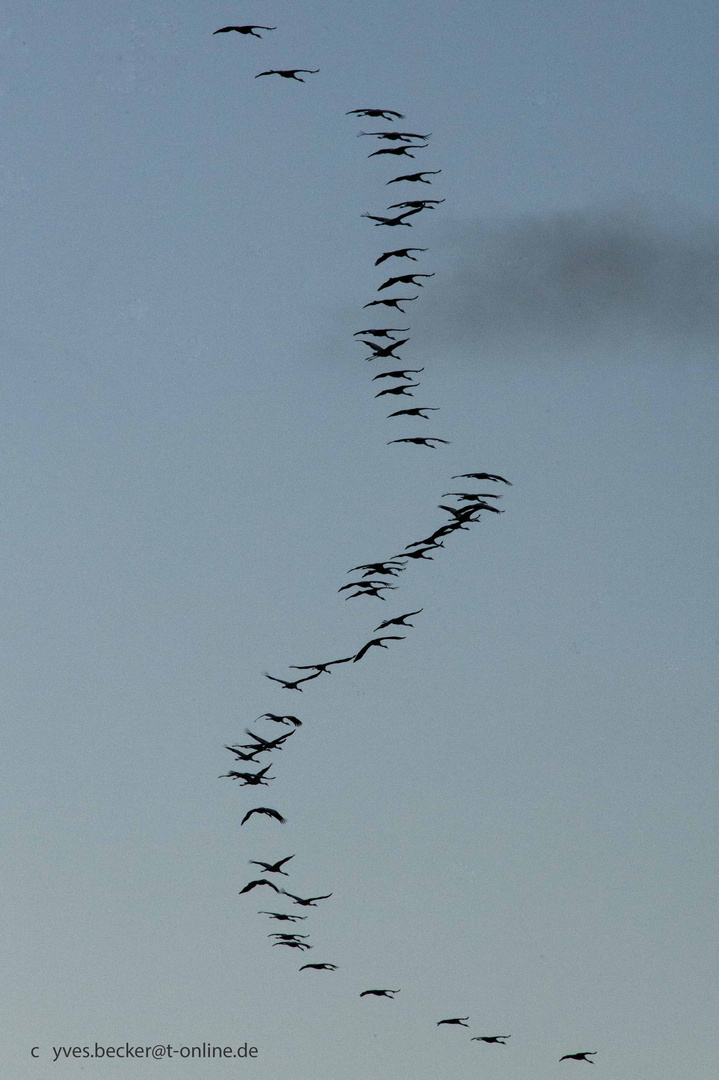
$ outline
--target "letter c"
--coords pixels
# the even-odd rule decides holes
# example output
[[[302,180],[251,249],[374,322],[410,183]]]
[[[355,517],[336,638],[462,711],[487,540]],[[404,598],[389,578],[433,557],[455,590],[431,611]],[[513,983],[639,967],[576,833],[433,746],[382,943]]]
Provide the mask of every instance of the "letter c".
[[[36,1051],[39,1051],[39,1046],[35,1046],[31,1048],[31,1056],[34,1058],[39,1058],[39,1053],[36,1053]]]

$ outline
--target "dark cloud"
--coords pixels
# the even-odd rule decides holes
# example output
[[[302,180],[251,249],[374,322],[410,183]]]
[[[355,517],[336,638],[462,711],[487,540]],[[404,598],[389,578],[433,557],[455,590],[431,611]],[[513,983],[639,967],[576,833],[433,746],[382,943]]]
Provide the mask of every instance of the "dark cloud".
[[[614,349],[650,345],[715,347],[719,336],[719,227],[670,205],[652,207],[626,206],[586,210],[494,223],[471,222],[460,231],[455,224],[444,237],[450,260],[425,299],[422,332],[435,343],[486,347],[495,355],[516,355],[519,349],[533,354],[597,344]]]

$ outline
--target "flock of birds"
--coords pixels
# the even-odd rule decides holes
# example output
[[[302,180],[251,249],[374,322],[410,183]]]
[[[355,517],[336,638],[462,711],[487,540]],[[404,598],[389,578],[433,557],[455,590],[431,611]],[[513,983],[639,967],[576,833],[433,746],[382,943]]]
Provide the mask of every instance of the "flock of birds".
[[[412,560],[433,560],[433,552],[445,547],[446,538],[480,521],[482,512],[503,513],[493,503],[502,496],[495,491],[453,491],[444,493],[441,498],[457,500],[458,505],[441,502],[438,507],[447,519],[424,538],[410,542],[398,554],[353,566],[347,573],[360,575],[337,590],[348,593],[346,600],[365,597],[387,601],[383,593],[399,589],[396,580]],[[296,715],[266,712],[256,719],[291,729],[273,738],[245,729],[249,742],[224,746],[234,757],[233,768],[221,776],[240,782],[241,787],[267,786],[276,777],[269,775],[272,764],[262,765],[262,755],[280,751],[303,723]],[[303,692],[303,685],[329,673],[334,666],[360,662],[374,648],[388,649],[386,642],[405,640],[406,635],[390,634],[370,638],[349,656],[309,664],[289,665],[291,670],[309,673],[290,679],[263,672],[265,677],[287,691]],[[271,890],[277,898],[273,907],[284,897],[295,906],[311,909],[334,894],[326,893],[302,898],[277,884],[267,875],[290,877],[284,866],[297,856],[293,854],[271,861],[251,858],[248,864],[259,867],[264,875],[248,882],[239,892],[244,896],[259,888]],[[409,333],[410,327],[381,326],[358,330],[352,335],[371,351],[365,361],[401,361],[398,350],[411,340],[394,336]],[[372,137],[384,144],[367,157],[416,157],[411,151],[428,148],[430,135],[392,129],[360,132],[358,137]],[[446,199],[408,198],[386,207],[400,212],[393,215],[363,213],[377,228],[413,227],[412,218],[443,203]],[[390,380],[374,397],[412,397],[420,385],[411,378],[425,370],[400,367],[375,374],[372,381]],[[297,931],[271,932],[272,946],[295,950],[303,954],[314,948],[309,934]],[[434,272],[391,273],[377,288],[377,294],[399,286],[424,287],[421,280],[435,277]],[[374,262],[375,267],[393,259],[392,268],[406,261],[417,263],[427,247],[411,246],[382,251]],[[393,175],[384,184],[431,185],[441,168]],[[390,123],[405,119],[402,113],[384,108],[356,108],[345,114]],[[378,297],[363,305],[363,309],[377,307],[406,313],[402,305],[417,301],[418,295]],[[449,442],[437,436],[411,435],[390,439],[387,444],[409,444],[434,449]],[[401,417],[427,421],[438,406],[415,405],[392,411],[386,419]],[[412,628],[414,624],[406,621],[424,610],[420,608],[382,620],[372,633],[395,628]],[[510,481],[496,473],[478,471],[452,475],[451,480],[464,479],[510,486]],[[277,27],[254,25],[224,26],[213,33],[263,37],[257,31],[275,31]],[[247,810],[240,823],[244,827],[256,814],[285,825],[286,819],[273,807],[255,806]],[[319,69],[269,69],[254,76],[278,75],[285,79],[306,82],[299,75],[319,73]],[[294,924],[309,917],[282,910],[258,910],[271,921]],[[360,991],[359,997],[394,999],[401,989],[373,988]],[[470,1041],[505,1046],[511,1035],[475,1035]],[[304,962],[298,970],[337,971],[336,962]],[[593,1061],[596,1050],[564,1054],[559,1060]],[[468,1027],[469,1016],[437,1020],[437,1026]]]

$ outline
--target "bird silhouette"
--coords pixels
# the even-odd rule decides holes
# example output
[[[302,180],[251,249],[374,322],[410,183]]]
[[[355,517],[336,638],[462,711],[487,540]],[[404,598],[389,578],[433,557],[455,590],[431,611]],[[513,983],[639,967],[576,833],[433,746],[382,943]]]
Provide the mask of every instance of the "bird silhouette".
[[[240,894],[246,893],[258,886],[265,885],[271,887],[276,892],[281,892],[281,890],[271,882],[265,879],[260,879],[249,882],[240,892]]]
[[[380,997],[386,997],[394,1001],[393,995],[401,991],[400,990],[382,989],[372,989],[361,992],[359,996],[362,997],[369,995]]]
[[[303,692],[301,688],[300,683],[306,682],[318,677],[319,673],[300,679],[293,681],[289,681],[269,675],[267,672],[263,672],[263,675],[272,681],[280,683],[283,688],[291,690],[298,690],[299,692]]]
[[[273,937],[284,940],[293,940],[306,939],[310,936],[308,934],[290,933],[272,933],[267,936],[269,937]],[[306,918],[308,917],[288,916],[288,918]]]
[[[512,1036],[506,1035],[500,1035],[502,1036],[483,1037],[479,1036],[477,1037],[472,1037],[471,1041],[482,1041],[486,1043],[497,1043],[501,1045],[506,1045],[506,1042],[502,1041],[507,1039]]]
[[[431,444],[434,442],[449,444],[449,441],[436,437],[406,437],[389,441],[387,445],[394,443],[412,443],[418,445],[424,445],[433,448],[437,448]]]
[[[375,266],[379,265],[391,257],[406,258],[412,261],[418,261],[415,257],[409,254],[410,251],[417,251],[424,252],[428,250],[424,248],[408,247],[409,248],[398,249],[383,253],[375,262]]]
[[[240,824],[243,825],[254,814],[262,814],[272,818],[283,824],[287,821],[275,810],[271,808],[261,807],[256,807],[247,812]]]
[[[334,971],[337,970],[337,965],[329,963],[308,963],[299,968],[300,971],[307,969],[324,970]]]
[[[304,83],[306,81],[299,78],[298,73],[316,73],[321,69],[293,69],[281,70],[273,69],[257,74],[255,78],[267,75],[277,74],[284,78],[290,78]]]
[[[241,779],[245,782],[241,786],[255,786],[260,785],[267,786],[267,781],[276,778],[265,776],[271,767],[270,764],[263,769],[254,774],[250,773],[245,773],[231,770],[228,774],[222,774],[219,778],[227,777],[237,779]]]
[[[438,407],[417,407],[415,408],[411,408],[399,410],[388,415],[387,419],[399,415],[417,416],[427,419],[431,419],[424,413],[431,411],[439,411]]]
[[[252,26],[226,26],[215,31],[214,34],[225,33],[235,31],[244,35],[249,35],[261,38],[262,36],[253,32],[258,29],[273,30],[277,29],[277,27],[250,25]]]
[[[266,872],[272,872],[281,874],[285,876],[289,876],[281,867],[289,860],[295,857],[294,853],[292,856],[286,857],[274,863],[268,863],[256,860],[249,860],[249,864],[258,865]]]
[[[423,209],[430,208],[434,209],[434,205],[442,203],[447,199],[436,200],[428,199],[423,199],[419,200],[410,200],[402,202],[398,204],[393,204],[388,208],[401,208],[406,207]]]
[[[243,761],[257,763],[256,754],[260,751],[256,750],[250,753],[244,753],[238,748],[225,745],[225,748],[235,754],[237,759]]]
[[[364,580],[354,581],[343,586],[338,589],[338,592],[345,591],[353,587],[368,588],[396,588],[396,586],[392,586],[380,580]]]
[[[258,717],[257,720],[265,719],[288,726],[293,725],[296,727],[302,726],[302,722],[295,716],[287,714],[288,715],[283,715],[271,713],[265,713]]]
[[[245,733],[249,735],[255,740],[258,747],[257,754],[261,750],[267,752],[277,749],[281,749],[284,742],[294,734],[293,730],[279,736],[273,740],[267,740],[260,736],[252,733],[250,729],[245,729]],[[243,749],[250,748],[249,744],[243,744]]]
[[[588,1063],[595,1063],[589,1060],[589,1056],[593,1056],[598,1052],[578,1052],[580,1053],[568,1054],[559,1059],[561,1061],[569,1059],[572,1059],[580,1061],[585,1061]]]
[[[417,172],[412,174],[407,174],[396,177],[387,182],[386,186],[390,184],[402,181],[419,182],[431,185],[431,181],[423,180],[422,177],[429,175],[435,175],[441,173],[442,169],[438,170]]]
[[[369,219],[375,221],[375,227],[385,226],[390,227],[395,227],[403,225],[408,227],[412,227],[411,223],[402,220],[407,216],[411,216],[418,212],[413,210],[395,217],[391,218],[381,216],[373,215],[365,211],[361,216]]]
[[[354,332],[353,336],[368,335],[383,338],[389,338],[390,333],[399,332],[406,332],[411,328],[375,328]]]
[[[404,309],[400,307],[400,302],[409,302],[417,299],[418,295],[414,297],[401,297],[376,300],[363,305],[364,308],[372,306],[382,305],[389,307],[393,307],[404,313]]]
[[[309,665],[290,665],[290,667],[300,670],[307,670],[312,669],[316,670],[318,674],[325,673],[331,673],[328,669],[332,666],[349,662],[354,658],[352,656],[332,661]]]
[[[346,572],[351,573],[357,570],[364,570],[368,572],[364,576],[374,573],[395,576],[404,569],[405,564],[400,560],[387,560],[387,561],[368,564],[363,564],[354,567]]]
[[[302,950],[307,950],[314,947],[304,942],[287,940],[273,942],[273,946],[277,945],[281,945]]]
[[[397,141],[408,142],[412,139],[417,139],[428,140],[431,134],[424,135],[420,134],[394,131],[383,132],[360,132],[358,137],[367,136],[373,136],[390,141]]]
[[[280,921],[288,921],[292,922],[297,921],[303,921],[308,918],[305,916],[293,915],[262,910],[257,912],[260,914],[267,914],[273,919]]]
[[[387,358],[391,357],[397,359],[401,358],[395,355],[393,350],[408,342],[411,339],[407,338],[398,341],[394,340],[386,346],[379,347],[376,343],[362,339],[362,343],[374,350],[373,355],[365,359],[370,361],[380,358]]]
[[[468,1027],[468,1024],[463,1022],[469,1019],[468,1017],[464,1018],[453,1018],[445,1019],[441,1021],[437,1022],[437,1027],[444,1024],[451,1025],[458,1025]]]
[[[383,621],[379,626],[375,628],[375,632],[392,625],[405,626],[411,627],[414,625],[405,622],[406,619],[413,615],[420,613],[424,609],[422,608],[388,620]]]
[[[315,901],[328,898],[334,894],[331,893],[320,896],[316,896],[304,899],[288,892],[285,890],[281,890],[284,894],[292,899],[296,904],[303,906],[310,906],[317,907]]]
[[[386,636],[372,639],[363,646],[354,657],[354,662],[358,661],[364,657],[371,647],[381,647],[386,649],[389,647],[382,643],[388,640],[405,640],[404,636],[392,635],[394,636]]]
[[[389,378],[405,379],[409,380],[410,376],[410,373],[421,373],[424,369],[424,367],[420,369],[398,369],[377,374],[372,381],[376,381],[380,379]]]
[[[498,475],[485,473],[486,472],[478,472],[480,473],[458,474],[451,477],[452,479],[457,478],[469,478],[502,482],[507,485],[512,486],[511,482],[504,478]]]
[[[415,388],[420,385],[419,383],[415,384],[409,383],[404,383],[397,386],[387,388],[374,395],[376,398],[387,395],[393,395],[398,396],[402,395],[407,396],[414,396],[409,392],[411,388]]]
[[[367,109],[357,109],[348,111],[345,115],[354,115],[365,116],[373,118],[381,118],[389,120],[393,117],[400,119],[404,119],[404,114],[390,110],[376,109],[372,107]]]
[[[374,152],[367,157],[369,158],[376,156],[384,155],[407,156],[414,159],[415,155],[409,152],[409,149],[426,148],[426,144],[410,144],[409,146],[405,145],[397,147],[386,147]]]
[[[498,499],[502,497],[502,494],[488,493],[477,493],[455,492],[450,492],[448,493],[443,493],[442,497],[448,497],[453,496],[459,498],[461,501],[471,503],[486,498]]]
[[[417,287],[423,287],[422,283],[414,279],[421,277],[427,278],[436,275],[433,273],[426,274],[420,273],[410,274],[395,276],[388,279],[380,286],[378,287],[377,292],[399,283],[404,284],[411,284]]]

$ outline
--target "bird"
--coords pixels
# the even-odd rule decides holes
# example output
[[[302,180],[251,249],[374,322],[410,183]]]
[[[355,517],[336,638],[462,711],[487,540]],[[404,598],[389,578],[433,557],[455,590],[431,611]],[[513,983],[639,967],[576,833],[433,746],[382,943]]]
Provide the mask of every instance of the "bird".
[[[422,559],[433,561],[432,556],[428,555],[427,552],[435,547],[444,546],[440,544],[419,548],[413,552],[407,552],[403,553],[409,558]]]
[[[419,200],[410,200],[397,204],[393,204],[388,208],[400,208],[407,207],[424,209],[427,208],[434,208],[433,204],[438,204],[443,203],[446,199],[437,200],[427,199],[423,199]]]
[[[383,586],[373,586],[361,591],[349,594],[345,599],[346,600],[361,596],[370,596],[378,598],[384,601],[386,598],[380,595],[380,589],[384,588],[387,589],[393,589],[398,587],[396,586],[385,585]]]
[[[281,867],[289,860],[295,857],[294,853],[292,856],[286,857],[274,863],[268,863],[256,860],[249,860],[249,864],[258,865],[266,872],[272,872],[282,874],[285,876],[289,876]]]
[[[500,499],[503,496],[501,494],[489,493],[477,493],[455,492],[451,492],[447,493],[443,493],[442,497],[447,497],[454,496],[465,502],[475,502],[484,498]]]
[[[302,906],[317,906],[315,901],[327,898],[333,895],[332,893],[319,896],[315,896],[310,898],[304,899],[288,892],[285,890],[281,890],[284,894],[294,900],[295,903]]]
[[[276,892],[281,892],[281,890],[271,882],[264,879],[259,879],[249,882],[240,892],[240,894],[246,893],[258,886],[262,885],[266,885],[272,888]]]
[[[389,648],[382,642],[389,640],[405,640],[404,636],[393,635],[372,639],[363,646],[354,657],[354,662],[358,661],[364,657],[371,647],[376,647]]]
[[[309,937],[309,934],[289,933],[272,933],[267,936],[269,937],[273,937],[284,940],[292,940],[305,939]],[[292,916],[287,918],[308,918],[306,917]]]
[[[332,661],[309,665],[290,665],[293,669],[304,670],[314,669],[320,674],[324,672],[327,673],[332,673],[328,671],[329,667],[339,664],[349,662],[354,658],[352,656]]]
[[[437,1027],[444,1024],[451,1025],[458,1025],[468,1027],[469,1025],[463,1022],[469,1019],[469,1017],[464,1018],[453,1018],[445,1019],[441,1021],[437,1022]]]
[[[559,1059],[561,1061],[568,1059],[572,1059],[580,1061],[585,1061],[588,1063],[595,1063],[589,1060],[589,1056],[593,1056],[598,1052],[578,1052],[580,1053],[568,1054]]]
[[[249,762],[258,763],[255,755],[258,751],[256,750],[251,753],[244,753],[238,748],[225,745],[225,748],[229,750],[234,754],[235,754],[238,760]]]
[[[374,263],[375,266],[379,265],[390,257],[407,258],[413,261],[418,261],[415,257],[409,254],[410,251],[417,251],[424,252],[429,249],[412,247],[408,248],[398,249],[383,253]]]
[[[378,346],[376,343],[362,339],[362,343],[375,350],[373,355],[365,359],[369,360],[374,360],[378,358],[387,358],[392,357],[396,359],[401,359],[394,354],[393,350],[408,342],[411,339],[407,338],[398,341],[394,340],[390,342],[387,346]]]
[[[303,950],[307,950],[314,947],[304,942],[288,940],[282,940],[280,941],[273,942],[273,946],[280,945]]]
[[[386,186],[390,184],[402,181],[417,182],[421,182],[427,184],[431,184],[431,181],[423,180],[422,177],[429,175],[435,175],[440,173],[443,171],[442,170],[427,171],[423,171],[412,174],[407,174],[396,177],[387,182]]]
[[[411,328],[376,328],[372,329],[366,329],[354,333],[353,336],[360,336],[364,334],[377,337],[389,338],[390,333],[397,332],[406,332]]]
[[[309,963],[302,966],[299,970],[311,969],[320,970],[328,970],[332,971],[337,970],[337,965],[332,964],[328,963]]]
[[[368,157],[390,154],[398,156],[407,156],[411,158],[416,156],[410,153],[408,149],[425,148],[427,144],[410,144],[410,147],[404,145],[397,147],[386,147],[372,153]]]
[[[351,573],[357,570],[363,570],[367,571],[366,577],[372,573],[384,574],[388,575],[395,576],[404,569],[405,564],[398,560],[387,560],[387,561],[368,564],[363,564],[354,567],[346,572]]]
[[[234,31],[244,35],[249,35],[261,38],[261,35],[252,32],[259,29],[272,30],[278,29],[274,27],[251,25],[253,26],[227,26],[217,30],[212,34],[226,33]]]
[[[500,1035],[502,1036],[482,1037],[480,1036],[472,1037],[470,1041],[482,1041],[486,1043],[497,1043],[501,1045],[506,1045],[506,1042],[502,1041],[507,1039],[512,1036],[506,1035]]]
[[[364,109],[356,109],[348,111],[345,115],[353,115],[365,116],[373,118],[381,118],[389,120],[393,117],[400,119],[404,119],[404,114],[390,110],[386,110],[373,108],[368,108]]]
[[[452,479],[459,478],[469,478],[502,482],[507,485],[512,486],[511,482],[502,477],[502,476],[480,472],[481,473],[459,474],[451,477]]]
[[[283,688],[291,690],[298,690],[299,692],[303,692],[299,684],[318,677],[319,673],[293,681],[287,681],[270,675],[266,672],[261,673],[269,679],[277,682],[281,684]]]
[[[271,713],[266,713],[258,717],[257,720],[266,719],[275,722],[284,724],[288,726],[291,724],[297,727],[302,726],[302,722],[295,716],[287,714],[288,715],[283,715]]]
[[[412,443],[418,445],[424,445],[433,448],[437,448],[431,444],[434,442],[449,444],[450,441],[435,437],[406,437],[389,441],[387,445],[394,443]]]
[[[464,511],[471,513],[482,510],[487,510],[496,514],[504,513],[504,511],[492,506],[481,499],[474,499],[471,504],[463,508]],[[439,507],[448,510],[453,509],[443,505]]]
[[[414,625],[403,621],[413,615],[420,613],[424,609],[418,609],[416,610],[394,618],[383,621],[379,626],[375,628],[375,632],[392,625],[405,626],[411,627]]]
[[[267,914],[272,918],[279,921],[290,921],[292,922],[301,920],[303,921],[307,919],[307,917],[303,916],[288,914],[274,912],[261,910],[257,913],[263,914]]]
[[[252,733],[249,729],[245,729],[245,733],[249,735],[256,740],[258,748],[255,752],[259,753],[260,751],[268,752],[275,749],[282,748],[281,744],[285,742],[295,731],[291,731],[286,733],[273,740],[267,740],[262,737]],[[249,748],[249,744],[243,744],[244,749]]]
[[[290,78],[304,83],[306,81],[299,78],[298,73],[316,73],[321,69],[292,69],[282,70],[273,69],[257,74],[255,78],[265,75],[277,74],[285,78]]]
[[[381,291],[398,283],[405,284],[410,284],[419,287],[423,287],[422,283],[414,278],[435,276],[435,273],[425,274],[416,273],[396,276],[387,279],[382,285],[378,287],[377,291]]]
[[[361,216],[374,221],[376,227],[382,226],[393,227],[403,225],[412,228],[411,224],[403,220],[406,216],[411,216],[417,211],[411,211],[391,218],[380,216],[372,215],[365,211]]]
[[[271,765],[269,765],[255,774],[239,772],[232,770],[226,774],[222,774],[219,778],[229,777],[230,778],[241,779],[245,782],[240,786],[255,786],[260,785],[267,786],[267,781],[276,778],[265,776],[271,767]]]
[[[366,580],[355,581],[347,584],[339,588],[337,592],[345,591],[353,587],[368,588],[396,588],[396,586],[392,586],[380,580],[377,581],[368,579]]]
[[[430,138],[431,133],[424,135],[421,134],[393,131],[387,132],[360,132],[358,137],[367,136],[375,136],[390,141],[398,141],[409,142],[410,139],[417,138],[427,140]]]
[[[414,396],[409,392],[410,388],[418,387],[420,384],[403,383],[403,384],[393,387],[387,388],[374,395],[376,398],[389,394],[394,395]]]
[[[361,997],[369,995],[380,997],[386,997],[393,1000],[392,996],[401,990],[381,989],[372,989],[361,992],[359,996]]]
[[[271,808],[261,807],[256,807],[247,812],[241,822],[241,826],[254,814],[262,814],[272,818],[283,824],[287,821],[275,810]]]
[[[390,414],[387,418],[403,415],[414,416],[418,416],[427,419],[431,419],[424,413],[431,411],[439,411],[438,407],[418,407],[414,408],[411,408],[399,410]]]
[[[389,378],[405,379],[409,380],[411,373],[421,373],[424,369],[424,367],[420,369],[398,369],[377,374],[372,381],[376,381],[380,379]]]
[[[368,303],[362,306],[365,307],[381,305],[389,307],[394,307],[398,310],[404,313],[404,309],[399,306],[401,302],[409,302],[417,299],[418,295],[414,297],[401,297],[377,300]]]

